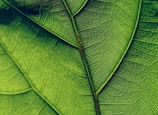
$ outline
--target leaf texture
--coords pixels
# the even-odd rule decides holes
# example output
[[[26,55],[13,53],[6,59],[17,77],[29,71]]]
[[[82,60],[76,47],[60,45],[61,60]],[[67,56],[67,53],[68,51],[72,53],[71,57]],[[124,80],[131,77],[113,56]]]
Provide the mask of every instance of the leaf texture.
[[[91,115],[95,114],[100,115],[113,115],[117,114],[126,115],[136,115],[149,114],[154,115],[158,113],[157,95],[158,93],[157,87],[158,57],[158,0],[135,0],[131,1],[127,0],[83,0],[79,1],[71,0],[50,0],[47,6],[41,5],[39,9],[35,9],[29,6],[21,6],[13,0],[0,1],[0,110],[0,114],[23,115],[35,115],[53,115],[57,114],[72,115]]]

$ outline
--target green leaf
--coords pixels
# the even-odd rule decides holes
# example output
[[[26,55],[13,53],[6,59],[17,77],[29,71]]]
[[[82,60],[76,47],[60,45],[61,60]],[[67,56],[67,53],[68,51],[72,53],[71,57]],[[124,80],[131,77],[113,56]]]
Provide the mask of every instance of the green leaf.
[[[37,8],[29,5],[22,6],[13,0],[0,1],[0,110],[0,114],[23,115],[33,114],[48,115],[60,114],[71,115],[91,115],[95,114],[100,115],[109,115],[114,114],[129,115],[158,114],[158,108],[157,99],[158,91],[157,85],[158,79],[158,0],[135,0],[131,1],[109,0],[82,0],[78,1],[72,0],[48,0],[46,5],[41,5]]]

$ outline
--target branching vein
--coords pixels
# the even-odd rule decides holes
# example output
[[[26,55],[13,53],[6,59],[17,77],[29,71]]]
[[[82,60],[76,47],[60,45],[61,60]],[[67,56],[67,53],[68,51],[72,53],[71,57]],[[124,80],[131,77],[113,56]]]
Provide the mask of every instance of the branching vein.
[[[86,72],[86,73],[88,77],[88,79],[92,93],[95,105],[96,113],[98,115],[100,115],[100,110],[99,105],[98,98],[95,91],[94,85],[92,79],[92,77],[90,73],[90,68],[89,70],[88,64],[86,60],[85,54],[83,49],[83,45],[82,44],[80,35],[77,28],[75,19],[73,15],[72,15],[68,6],[66,2],[64,1],[66,0],[62,0],[65,7],[71,19],[72,23],[76,36],[76,37],[78,44],[78,48],[83,62]]]

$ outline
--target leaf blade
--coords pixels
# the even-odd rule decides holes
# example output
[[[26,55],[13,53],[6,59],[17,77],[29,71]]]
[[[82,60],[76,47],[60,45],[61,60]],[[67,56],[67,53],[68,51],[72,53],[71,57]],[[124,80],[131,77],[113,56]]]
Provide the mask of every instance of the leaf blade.
[[[4,1],[16,10],[24,15],[35,23],[37,24],[44,29],[56,36],[62,40],[75,47],[77,47],[77,44],[75,35],[72,24],[63,4],[61,0],[50,1],[49,6],[43,8],[42,6],[38,11],[36,11],[34,12],[35,9],[30,9],[30,8],[26,6],[26,8],[21,7],[17,5],[17,3],[11,0],[4,0]],[[28,10],[29,9],[31,10]],[[66,30],[68,31],[65,31]]]
[[[157,25],[158,21],[155,20],[157,17],[155,14],[155,9],[150,5],[154,4],[148,0],[142,2],[142,7],[141,12],[140,19],[134,39],[130,48],[122,63],[112,79],[104,90],[99,96],[99,97],[101,104],[101,109],[103,114],[113,114],[117,113],[126,114],[145,114],[143,113],[152,114],[156,114],[158,110],[157,107],[158,106],[156,102],[157,98],[156,96],[158,92],[157,91],[157,71],[154,71],[158,69],[156,56],[157,58],[157,51],[158,47],[157,42],[157,34],[156,30],[158,29]],[[149,20],[153,20],[155,21],[153,22]],[[154,44],[151,43],[152,40]],[[107,98],[105,101],[105,97]],[[144,19],[144,21],[141,20]]]
[[[81,36],[85,51],[87,60],[90,68],[91,68],[91,72],[96,90],[97,90],[104,84],[103,86],[107,83],[103,81],[107,81],[109,80],[109,76],[110,76],[110,78],[117,68],[122,58],[127,50],[129,45],[132,40],[132,37],[135,30],[137,19],[137,13],[138,13],[137,9],[139,9],[139,1],[135,2],[136,1],[127,2],[129,1],[124,2],[120,1],[113,2],[108,0],[95,2],[91,1],[90,1],[87,6],[78,17],[76,17],[77,22],[79,30]],[[131,4],[129,7],[124,4]],[[130,10],[132,9],[136,9],[134,11]],[[120,18],[118,17],[122,15],[124,15]],[[116,12],[120,12],[120,14],[118,13]]]
[[[33,24],[22,16],[15,12],[14,18],[10,25],[1,25],[1,29],[6,26],[7,26],[6,33],[8,33],[7,37],[2,31],[1,36],[1,40],[6,47],[9,53],[11,52],[15,42],[17,42],[16,46],[11,54],[18,62],[26,75],[25,77],[31,86],[33,91],[39,96],[57,112],[60,114],[74,114],[81,113],[90,114],[94,114],[93,107],[93,100],[91,96],[91,92],[89,88],[89,84],[87,84],[87,78],[85,78],[84,68],[80,59],[80,56],[77,50],[73,46],[73,48],[67,44],[63,43],[63,42],[58,40],[53,36],[43,30],[39,29],[38,26]],[[14,39],[16,38],[11,36],[18,31],[19,33],[18,39]],[[68,102],[68,107],[74,107],[73,111],[70,109],[66,109],[65,106]],[[79,110],[82,108],[82,111]],[[67,93],[64,92],[67,91]],[[84,102],[84,107],[83,105]]]
[[[85,52],[84,56],[86,63],[88,62],[90,77],[95,83],[96,91],[103,82],[104,84],[98,94],[99,103],[96,104],[100,107],[101,114],[142,114],[146,113],[151,114],[157,114],[157,82],[157,69],[158,65],[157,58],[157,25],[158,21],[157,14],[157,1],[153,0],[143,0],[143,4],[141,10],[141,15],[135,37],[125,57],[124,56],[130,44],[131,40],[129,36],[133,36],[136,26],[134,26],[139,14],[137,10],[132,8],[138,8],[140,1],[120,1],[116,0],[112,1],[108,0],[102,0],[98,1],[89,1],[87,5],[82,10],[78,15],[71,15],[75,20],[77,30],[81,36]],[[22,66],[22,68],[27,74],[28,80],[33,88],[32,89],[37,97],[39,96],[40,103],[44,101],[44,103],[51,106],[51,109],[45,108],[49,111],[55,106],[59,110],[58,114],[100,114],[94,111],[94,102],[87,78],[83,63],[79,53],[75,47],[68,43],[61,41],[56,37],[42,29],[38,26],[26,19],[20,17],[26,17],[18,14],[10,19],[16,22],[9,21],[5,22],[0,19],[0,25],[1,29],[0,34],[1,43],[5,44],[7,51],[11,53]],[[18,93],[14,92],[8,93],[9,98],[20,95],[30,93],[30,89],[29,89],[22,92],[18,91]],[[18,40],[14,38],[14,33],[17,30],[21,32]],[[44,105],[41,105],[38,113],[45,114]],[[108,74],[107,69],[111,75],[112,79],[111,79],[105,83],[103,79],[107,79]],[[4,48],[0,48],[0,60],[4,52]],[[6,36],[3,31],[3,27],[8,27],[5,31],[10,34]],[[100,38],[106,39],[101,45]],[[0,97],[5,97],[5,93],[1,93]],[[0,12],[2,18],[7,16]],[[102,74],[97,73],[99,69],[103,72]],[[19,42],[17,48],[15,40]],[[116,62],[120,63],[122,58],[123,60],[121,64],[116,64]],[[111,38],[118,38],[120,39],[114,39],[110,42]],[[115,62],[108,60],[110,59],[115,59]],[[97,60],[102,56],[101,61]],[[104,50],[104,52],[99,52],[99,50]],[[70,109],[74,107],[74,111]],[[119,43],[121,40],[121,46]],[[106,29],[107,31],[102,31]],[[110,38],[109,40],[105,38]]]
[[[47,113],[49,115],[56,115],[58,114],[54,112],[56,111],[51,110],[53,109],[48,106],[48,105],[44,103],[44,101],[39,98],[41,97],[39,97],[32,91],[25,93],[24,94],[8,96],[4,95],[0,95],[1,100],[0,109],[1,109],[0,114],[10,114],[14,115],[21,114],[37,114],[41,115],[45,113]],[[7,101],[7,106],[6,104]]]

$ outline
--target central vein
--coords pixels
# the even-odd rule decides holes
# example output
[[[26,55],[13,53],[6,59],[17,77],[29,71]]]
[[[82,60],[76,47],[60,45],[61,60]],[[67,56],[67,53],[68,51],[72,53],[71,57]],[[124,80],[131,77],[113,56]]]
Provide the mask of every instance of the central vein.
[[[96,115],[100,115],[100,111],[98,99],[97,94],[96,94],[92,79],[90,72],[90,70],[88,64],[86,60],[85,54],[83,48],[82,41],[81,43],[81,38],[78,31],[74,17],[71,13],[69,8],[66,2],[64,1],[66,0],[62,0],[65,7],[71,19],[72,23],[74,29],[78,44],[78,48],[83,62],[86,72],[86,73],[88,77],[88,79],[92,93],[94,101],[96,111]]]

